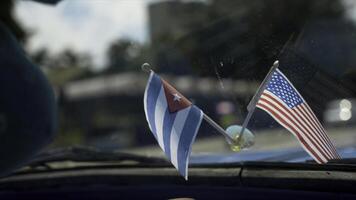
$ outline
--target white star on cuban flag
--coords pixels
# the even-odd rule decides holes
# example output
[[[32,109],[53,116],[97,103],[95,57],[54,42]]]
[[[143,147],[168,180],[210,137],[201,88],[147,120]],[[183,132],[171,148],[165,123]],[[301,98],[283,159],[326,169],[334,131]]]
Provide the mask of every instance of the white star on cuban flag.
[[[174,98],[173,100],[176,101],[180,101],[181,97],[176,93],[173,94]]]

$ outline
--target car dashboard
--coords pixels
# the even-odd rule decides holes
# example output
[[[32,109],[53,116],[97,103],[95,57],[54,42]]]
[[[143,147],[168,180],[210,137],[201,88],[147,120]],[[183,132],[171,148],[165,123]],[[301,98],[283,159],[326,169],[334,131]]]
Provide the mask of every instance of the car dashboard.
[[[0,180],[0,199],[6,199],[10,198],[23,199],[33,198],[70,199],[84,198],[89,199],[171,199],[180,198],[203,199],[286,199],[314,199],[318,198],[331,199],[341,199],[356,198],[355,192],[356,174],[354,170],[354,165],[330,164],[321,166],[313,163],[305,163],[301,164],[291,163],[261,162],[246,162],[223,165],[194,165],[189,168],[189,180],[180,177],[176,170],[168,165],[160,165],[118,166],[110,165],[106,166],[76,167],[72,169],[58,170],[34,170],[18,172]]]

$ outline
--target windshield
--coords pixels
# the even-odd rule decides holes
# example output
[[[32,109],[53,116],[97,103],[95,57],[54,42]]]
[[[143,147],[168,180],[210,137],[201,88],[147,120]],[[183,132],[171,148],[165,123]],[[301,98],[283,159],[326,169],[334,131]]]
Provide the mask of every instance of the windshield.
[[[248,113],[247,106],[275,61],[280,60],[279,68],[304,98],[323,126],[342,157],[353,157],[355,142],[354,127],[356,123],[355,97],[356,57],[356,3],[351,0],[275,0],[271,1],[249,0],[198,0],[176,1],[142,0],[124,1],[80,0],[72,1],[64,0],[53,6],[30,1],[14,1],[13,15],[18,27],[10,30],[22,30],[23,34],[16,34],[17,38],[22,41],[27,55],[45,74],[54,90],[58,107],[58,129],[54,140],[47,149],[72,146],[90,146],[105,151],[122,151],[136,154],[160,156],[164,155],[149,127],[144,112],[144,91],[150,74],[141,71],[142,63],[149,63],[152,69],[224,129],[232,125],[242,125]],[[255,136],[254,145],[239,152],[232,151],[225,137],[204,120],[193,143],[192,160],[196,163],[213,163],[252,160],[267,160],[289,162],[304,162],[312,159],[303,149],[296,137],[262,109],[256,108],[246,128]]]

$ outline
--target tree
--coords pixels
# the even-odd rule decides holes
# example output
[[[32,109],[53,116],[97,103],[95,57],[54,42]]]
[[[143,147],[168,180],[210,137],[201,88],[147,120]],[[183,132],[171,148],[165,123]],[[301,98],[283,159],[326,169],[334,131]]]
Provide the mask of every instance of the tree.
[[[162,66],[166,66],[167,60],[162,59],[162,56],[168,59],[172,51],[166,51],[166,49],[172,49],[180,54],[192,68],[201,75],[216,76],[216,70],[215,69],[218,65],[218,71],[221,77],[248,78],[255,78],[262,79],[273,62],[279,55],[287,41],[291,44],[295,44],[303,33],[305,25],[312,21],[331,18],[334,20],[347,21],[344,15],[345,11],[344,7],[341,1],[335,0],[319,0],[315,1],[305,0],[271,0],[267,1],[253,0],[238,0],[234,1],[226,0],[213,0],[208,6],[209,8],[204,11],[207,17],[200,17],[201,21],[199,22],[192,20],[195,26],[189,26],[185,20],[184,28],[186,35],[178,39],[174,39],[174,36],[164,35],[160,37],[164,38],[162,43],[156,41],[155,46],[157,65]],[[178,18],[170,23],[179,22]],[[192,28],[186,31],[187,26]],[[168,44],[171,48],[165,48]],[[174,16],[180,16],[178,13]]]
[[[141,66],[145,61],[144,55],[146,57],[148,52],[146,47],[145,46],[135,42],[125,39],[118,39],[118,40],[112,43],[109,47],[107,51],[107,56],[106,73],[122,72],[124,71],[137,70],[139,66]]]

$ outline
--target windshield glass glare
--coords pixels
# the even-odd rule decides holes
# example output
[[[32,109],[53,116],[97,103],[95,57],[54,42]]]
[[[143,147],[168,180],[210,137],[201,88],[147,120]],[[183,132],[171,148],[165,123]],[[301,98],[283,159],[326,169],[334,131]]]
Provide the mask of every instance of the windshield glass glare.
[[[48,149],[80,145],[94,147],[106,151],[124,151],[138,154],[164,156],[150,130],[145,117],[143,105],[143,95],[149,75],[141,70],[142,63],[150,63],[152,69],[225,129],[231,125],[242,125],[248,112],[246,107],[274,62],[279,59],[279,68],[292,83],[312,109],[343,157],[353,157],[355,142],[354,127],[356,123],[356,39],[356,3],[351,0],[272,0],[268,1],[254,0],[193,0],[181,1],[137,0],[109,1],[93,0],[89,1],[81,0],[71,1],[65,0],[54,6],[28,1],[14,1],[14,17],[25,34],[18,36],[23,43],[27,54],[47,76],[55,91],[58,108],[58,134]],[[239,160],[258,160],[260,155],[269,154],[270,160],[279,161],[302,162],[313,159],[304,152],[297,139],[286,129],[281,126],[267,113],[257,107],[247,127],[255,136],[255,145],[238,153],[233,152],[223,136],[203,120],[193,147],[192,155],[197,157],[196,162],[219,162]],[[211,155],[208,161],[199,155]]]

